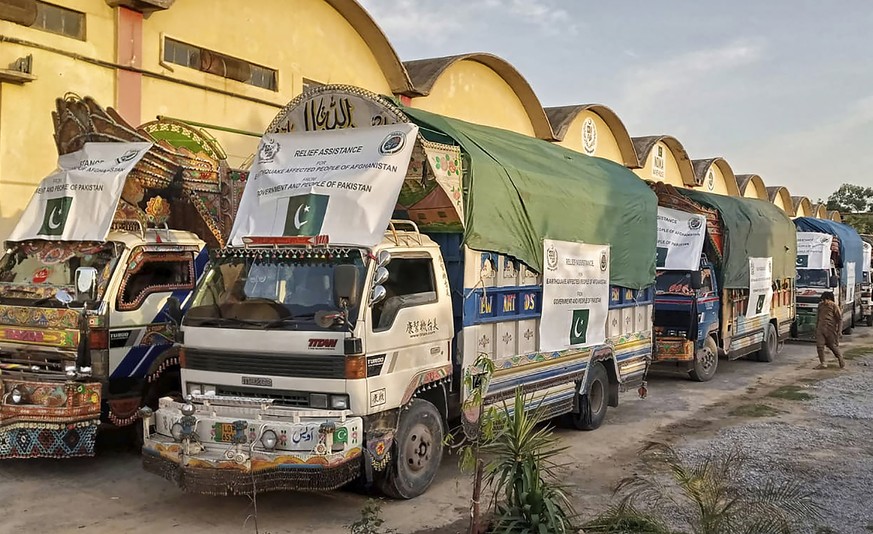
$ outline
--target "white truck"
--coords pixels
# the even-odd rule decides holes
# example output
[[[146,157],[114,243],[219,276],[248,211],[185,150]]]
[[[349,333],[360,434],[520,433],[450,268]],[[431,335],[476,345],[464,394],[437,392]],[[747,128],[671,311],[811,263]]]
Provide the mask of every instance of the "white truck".
[[[172,130],[177,139],[187,138],[189,147],[202,140],[202,133],[178,123],[154,122],[137,132],[87,98],[59,100],[55,132],[60,156],[58,170],[41,182],[6,246],[6,252],[0,261],[0,459],[93,456],[98,426],[105,424],[137,430],[138,410],[144,403],[155,406],[159,397],[179,390],[178,359],[174,344],[182,302],[186,302],[207,262],[206,241],[191,231],[167,228],[165,223],[172,220],[169,200],[151,191],[178,180],[180,174],[194,170],[201,184],[194,196],[219,193],[219,163],[206,154],[177,153],[171,144],[161,144],[161,133]],[[164,227],[149,227],[150,221]]]
[[[595,429],[603,422],[608,406],[617,406],[620,389],[643,382],[652,355],[652,317],[657,199],[641,180],[619,165],[576,154],[543,141],[404,108],[358,88],[325,85],[290,102],[262,140],[231,237],[231,246],[219,251],[197,289],[182,325],[181,363],[184,398],[161,398],[158,411],[143,408],[143,466],[190,492],[224,495],[283,489],[329,491],[362,477],[395,498],[414,498],[433,482],[442,458],[447,426],[463,415],[464,375],[477,375],[476,360],[484,354],[495,363],[484,402],[499,405],[521,387],[542,418],[559,416],[576,429]],[[333,109],[354,113],[345,119],[319,122],[362,127],[302,133],[304,118]],[[500,183],[514,173],[530,181],[518,180],[511,190],[531,188],[504,205]],[[504,227],[517,224],[520,207],[534,230],[519,236]],[[501,210],[516,210],[490,229],[488,252],[480,233]],[[587,216],[610,213],[609,224],[594,225]],[[578,203],[575,212],[559,210],[563,201]],[[637,226],[615,228],[633,218]],[[489,147],[489,159],[474,147]],[[518,243],[537,235],[528,248]]]

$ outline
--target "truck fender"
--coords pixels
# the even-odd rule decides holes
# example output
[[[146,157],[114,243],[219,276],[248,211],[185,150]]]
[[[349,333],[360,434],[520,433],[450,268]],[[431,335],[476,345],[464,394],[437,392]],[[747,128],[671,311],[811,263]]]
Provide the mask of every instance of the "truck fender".
[[[180,358],[179,360],[180,349],[178,345],[173,345],[157,356],[148,369],[146,375],[146,380],[147,384],[151,384],[157,382],[161,375],[169,369],[174,368],[180,368]]]
[[[619,399],[619,384],[617,363],[614,356],[613,348],[609,345],[594,350],[583,378],[577,390],[578,394],[574,408],[575,412],[579,410],[578,399],[587,393],[591,376],[593,376],[588,371],[597,363],[602,363],[606,370],[609,382],[607,405],[611,407],[618,407]]]

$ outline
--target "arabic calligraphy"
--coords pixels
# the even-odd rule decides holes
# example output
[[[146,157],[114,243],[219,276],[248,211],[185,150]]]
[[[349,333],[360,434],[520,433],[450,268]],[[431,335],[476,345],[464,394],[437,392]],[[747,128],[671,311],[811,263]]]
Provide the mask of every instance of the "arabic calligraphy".
[[[356,127],[353,116],[354,106],[348,97],[340,98],[330,96],[310,100],[304,104],[304,122],[306,131],[323,130],[332,130]]]

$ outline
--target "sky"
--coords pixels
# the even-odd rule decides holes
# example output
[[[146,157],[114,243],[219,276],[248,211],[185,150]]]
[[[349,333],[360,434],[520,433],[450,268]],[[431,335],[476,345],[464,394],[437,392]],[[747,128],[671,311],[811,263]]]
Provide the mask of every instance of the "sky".
[[[873,3],[868,0],[742,0],[720,1],[662,0],[360,0],[389,38],[403,61],[473,52],[491,52],[512,63],[530,83],[544,107],[586,103],[606,104],[618,114],[633,137],[669,133],[682,143],[692,159],[724,156],[736,174],[760,174],[767,185],[785,185],[792,194],[824,199],[844,182],[873,187],[873,176],[867,168],[873,154]]]

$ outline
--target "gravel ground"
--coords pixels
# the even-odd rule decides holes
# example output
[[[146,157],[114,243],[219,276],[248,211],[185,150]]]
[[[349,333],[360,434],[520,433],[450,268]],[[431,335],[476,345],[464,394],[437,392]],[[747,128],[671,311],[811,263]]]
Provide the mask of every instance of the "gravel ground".
[[[848,374],[809,385],[807,390],[814,398],[808,401],[795,401],[767,398],[762,401],[780,410],[782,414],[756,422],[723,428],[714,436],[680,442],[678,446],[690,463],[698,462],[711,454],[723,454],[738,448],[748,460],[735,475],[742,486],[759,487],[769,480],[778,484],[798,480],[811,491],[823,509],[823,519],[819,524],[800,525],[799,532],[817,534],[821,533],[860,534],[873,532],[873,367],[858,361],[849,364]],[[676,509],[666,513],[667,519],[676,527],[680,527],[680,517]]]

